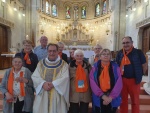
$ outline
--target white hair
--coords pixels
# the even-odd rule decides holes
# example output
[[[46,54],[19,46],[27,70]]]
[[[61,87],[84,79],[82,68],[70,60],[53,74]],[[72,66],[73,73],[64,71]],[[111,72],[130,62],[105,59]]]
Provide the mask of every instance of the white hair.
[[[75,49],[74,56],[76,56],[78,54],[82,54],[84,57],[84,54],[82,50],[81,49],[77,49],[76,51]]]

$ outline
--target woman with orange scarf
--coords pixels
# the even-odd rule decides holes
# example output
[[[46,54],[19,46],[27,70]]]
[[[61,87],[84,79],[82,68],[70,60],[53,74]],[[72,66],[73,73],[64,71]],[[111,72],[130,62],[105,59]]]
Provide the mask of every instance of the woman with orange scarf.
[[[70,81],[70,113],[88,113],[88,107],[89,103],[91,100],[91,92],[89,84],[89,74],[91,67],[91,65],[87,63],[87,62],[83,60],[84,58],[83,51],[81,50],[77,50],[74,52],[74,56],[75,60],[72,60],[69,67]]]
[[[32,79],[31,78],[31,74],[30,70],[22,66],[23,64],[23,62],[21,58],[19,57],[14,57],[12,63],[13,67],[8,69],[7,69],[1,84],[0,87],[1,92],[4,94],[3,107],[3,113],[28,113],[32,111],[33,102],[33,98],[34,94],[32,89],[33,85]]]
[[[92,95],[93,103],[95,111],[95,113],[116,113],[117,107],[120,105],[121,101],[120,93],[122,88],[122,80],[119,66],[115,63],[116,62],[111,61],[111,53],[109,49],[103,49],[100,54],[100,60],[94,64],[92,69],[90,73],[90,85],[93,93]]]
[[[32,41],[28,40],[23,40],[23,44],[22,42],[23,46],[23,48],[21,52],[16,54],[15,56],[20,56],[22,58],[24,67],[28,68],[32,73],[33,73],[38,63],[38,59],[37,55],[33,53],[32,48]]]

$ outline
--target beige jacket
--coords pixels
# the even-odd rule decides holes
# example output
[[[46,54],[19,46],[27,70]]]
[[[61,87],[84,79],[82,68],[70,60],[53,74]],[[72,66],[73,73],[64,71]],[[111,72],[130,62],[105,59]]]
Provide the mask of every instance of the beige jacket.
[[[83,93],[76,92],[75,88],[75,84],[76,70],[75,60],[73,60],[70,64],[69,68],[70,82],[70,102],[77,103],[82,102],[86,102],[87,103],[91,101],[91,91],[89,83],[89,75],[91,67],[91,65],[87,63],[86,64],[85,60],[83,66],[86,73],[87,78],[88,82],[88,85],[89,87],[87,92]]]

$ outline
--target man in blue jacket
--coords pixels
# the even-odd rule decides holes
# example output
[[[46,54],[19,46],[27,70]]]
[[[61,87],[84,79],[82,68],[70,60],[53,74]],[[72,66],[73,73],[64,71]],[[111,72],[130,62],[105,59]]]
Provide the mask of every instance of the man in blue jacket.
[[[142,51],[133,47],[133,42],[131,37],[129,36],[125,36],[122,41],[123,47],[118,53],[116,59],[117,62],[120,67],[123,81],[123,88],[121,94],[122,98],[122,102],[120,108],[120,113],[128,113],[128,94],[129,94],[131,99],[132,113],[139,113],[139,103],[140,85],[140,81],[141,83],[143,72],[144,74],[147,68],[146,61],[146,59]]]

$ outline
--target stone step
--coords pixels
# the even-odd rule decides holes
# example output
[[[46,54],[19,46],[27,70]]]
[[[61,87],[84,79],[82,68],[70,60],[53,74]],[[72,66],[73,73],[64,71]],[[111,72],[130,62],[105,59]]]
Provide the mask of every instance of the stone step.
[[[150,105],[140,105],[140,113],[150,113]],[[88,113],[92,113],[92,106],[93,105],[89,104],[89,109]],[[129,104],[128,107],[128,113],[131,113],[131,104]],[[120,108],[118,108],[117,113],[120,113]]]
[[[140,113],[150,113],[150,105],[140,105]],[[128,113],[131,113],[131,104],[129,104],[128,107]],[[118,108],[118,112],[116,113],[120,113],[120,108]]]
[[[140,95],[139,99],[140,97],[140,105],[150,105],[150,95]],[[128,102],[129,100],[129,104],[131,104],[131,100],[130,95],[128,98],[129,98]]]
[[[140,87],[140,95],[148,95],[145,91],[143,87]]]

